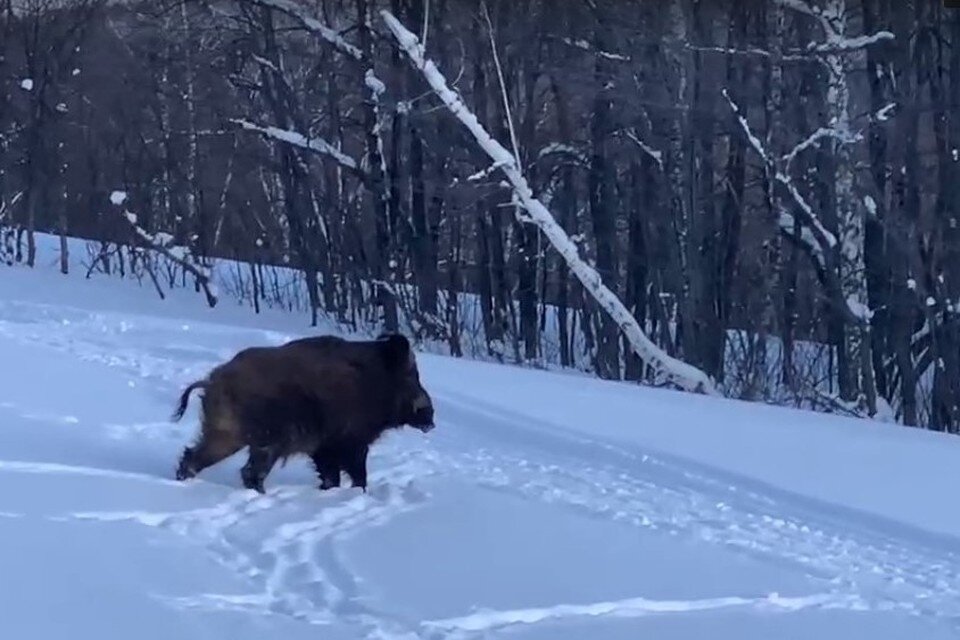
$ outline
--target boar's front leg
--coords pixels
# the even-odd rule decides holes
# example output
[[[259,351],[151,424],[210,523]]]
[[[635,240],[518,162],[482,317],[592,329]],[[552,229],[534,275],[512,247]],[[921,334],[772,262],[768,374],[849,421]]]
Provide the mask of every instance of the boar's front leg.
[[[311,456],[313,462],[318,475],[321,481],[320,490],[327,490],[340,486],[341,478],[341,462],[339,450],[335,446],[326,445],[318,448]]]
[[[245,488],[255,490],[260,493],[265,493],[263,482],[272,469],[278,458],[275,446],[265,445],[250,445],[247,463],[241,468],[241,477]]]
[[[353,487],[359,487],[366,493],[367,479],[367,474],[366,461],[369,447],[365,444],[353,444],[343,447],[342,466],[351,479]]]

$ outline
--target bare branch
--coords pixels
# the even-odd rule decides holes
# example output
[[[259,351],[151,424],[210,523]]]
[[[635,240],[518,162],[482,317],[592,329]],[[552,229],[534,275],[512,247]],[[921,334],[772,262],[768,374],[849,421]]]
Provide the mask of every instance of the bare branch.
[[[631,57],[626,55],[595,49],[587,40],[579,39],[576,40],[566,37],[560,39],[563,43],[575,48],[590,52],[607,59],[620,62],[627,62],[631,61]]]
[[[821,20],[825,19],[825,17],[820,9],[802,0],[775,0],[783,6],[816,18]]]
[[[245,130],[259,133],[267,138],[279,141],[331,158],[343,167],[354,172],[361,171],[356,160],[346,155],[322,138],[308,138],[300,133],[271,126],[261,126],[242,119],[230,119],[229,121],[238,125]]]
[[[767,50],[754,47],[746,49],[742,49],[712,46],[702,46],[688,45],[684,48],[699,53],[712,53],[724,55],[757,56],[767,58],[771,58],[771,52]],[[819,60],[811,53],[790,53],[781,55],[780,60],[784,62],[807,62]]]
[[[639,147],[645,153],[655,160],[661,170],[664,170],[663,155],[661,151],[655,149],[643,141],[634,132],[628,131],[624,134]]]
[[[136,238],[144,244],[143,248],[157,252],[192,275],[203,290],[208,304],[212,309],[217,305],[218,299],[215,288],[211,282],[211,275],[209,269],[195,262],[189,250],[185,247],[172,245],[172,236],[164,233],[150,234],[138,225],[138,217],[124,208],[123,216],[129,223],[133,229]],[[124,192],[115,191],[111,195],[111,202],[118,207],[122,207],[127,195]]]
[[[894,34],[888,31],[881,31],[871,35],[865,35],[849,38],[838,39],[834,42],[829,41],[811,46],[809,50],[821,53],[838,53],[858,50],[882,41],[895,39]]]
[[[538,160],[554,154],[563,155],[571,157],[580,165],[586,165],[589,161],[583,153],[572,145],[560,143],[550,143],[541,149],[537,155]]]
[[[766,151],[762,143],[751,130],[745,118],[741,113],[739,107],[730,96],[726,89],[721,92],[728,102],[751,145],[761,158],[774,178],[786,188],[791,197],[804,213],[806,218],[806,223],[811,226],[816,235],[821,239],[817,242],[824,249],[834,247],[837,242],[836,237],[824,227],[810,205],[799,192],[790,177],[780,169]]]
[[[815,145],[821,140],[825,138],[833,138],[843,143],[849,143],[858,141],[861,137],[857,134],[851,134],[843,132],[833,128],[829,128],[821,127],[805,139],[799,143],[787,154],[782,158],[785,162],[785,170],[789,170],[792,163],[799,154]]]
[[[835,15],[834,11],[825,11],[803,0],[775,0],[781,5],[817,19],[824,31],[825,42],[811,45],[808,50],[812,52],[834,55],[845,52],[855,51],[886,40],[894,40],[895,36],[892,32],[884,30],[872,34],[853,37],[846,37],[835,21],[840,19],[841,15]]]
[[[512,115],[507,94],[501,66],[495,40],[494,39],[492,23],[487,9],[486,2],[483,2],[482,7],[485,20],[487,25],[492,54],[500,86],[504,109],[506,116],[515,160],[518,167],[520,166],[520,155],[518,143]]]
[[[845,298],[837,274],[828,261],[829,251],[833,249],[837,243],[836,237],[824,227],[811,206],[801,194],[790,176],[776,164],[766,151],[762,143],[751,130],[738,106],[725,89],[721,92],[728,102],[750,143],[764,162],[770,175],[785,189],[804,216],[799,239],[794,235],[794,216],[788,211],[781,211],[778,224],[784,235],[792,241],[798,242],[801,248],[811,257],[832,304],[838,308],[848,322],[855,325],[869,321],[870,311],[855,300]],[[830,137],[840,137],[838,133],[831,133]],[[819,134],[818,138],[824,137],[828,134]]]
[[[318,35],[330,44],[338,51],[360,62],[364,57],[360,49],[349,43],[334,30],[310,15],[301,7],[289,0],[240,0],[249,4],[279,11],[298,21],[302,27]]]

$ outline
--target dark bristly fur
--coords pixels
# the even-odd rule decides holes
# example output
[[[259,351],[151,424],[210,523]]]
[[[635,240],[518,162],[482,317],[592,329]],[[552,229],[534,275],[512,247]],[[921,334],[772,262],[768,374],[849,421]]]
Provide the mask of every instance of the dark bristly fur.
[[[310,456],[321,479],[321,490],[339,486],[341,470],[350,476],[353,486],[366,488],[366,460],[369,447],[388,429],[409,425],[425,432],[433,428],[433,408],[431,398],[421,384],[414,354],[406,337],[390,334],[371,341],[350,341],[329,335],[299,339],[274,347],[255,347],[242,350],[229,361],[213,369],[205,379],[192,383],[182,393],[172,419],[182,418],[192,392],[201,388],[201,437],[195,446],[185,448],[176,474],[179,481],[187,478],[249,446],[248,460],[241,472],[244,486],[263,492],[263,482],[276,462],[298,454]]]

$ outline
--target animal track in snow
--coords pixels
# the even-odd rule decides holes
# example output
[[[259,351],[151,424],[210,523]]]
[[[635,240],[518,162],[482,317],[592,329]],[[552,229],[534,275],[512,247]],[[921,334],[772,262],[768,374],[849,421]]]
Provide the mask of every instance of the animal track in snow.
[[[677,614],[720,609],[753,609],[767,613],[790,613],[809,608],[859,610],[865,609],[864,605],[856,596],[839,596],[835,594],[827,593],[796,597],[782,597],[776,594],[755,598],[729,597],[694,600],[655,600],[639,598],[579,605],[562,604],[549,607],[508,610],[483,610],[461,617],[428,621],[424,623],[424,627],[449,633],[460,632],[479,634],[511,626],[536,624],[561,619],[584,617],[634,618],[655,615]]]
[[[381,472],[390,485],[362,497],[340,489],[318,498],[315,488],[278,487],[259,497],[244,491],[231,493],[220,506],[180,513],[76,514],[86,519],[137,521],[203,541],[221,561],[251,579],[258,591],[250,595],[207,594],[179,600],[182,606],[248,608],[326,620],[337,611],[373,633],[387,624],[403,633],[415,628],[362,607],[350,573],[337,565],[331,542],[380,523],[416,505],[417,495],[398,489],[406,463],[416,467],[414,477],[432,473],[465,479],[472,483],[667,534],[688,537],[794,567],[831,582],[838,592],[861,594],[863,606],[894,608],[932,617],[960,616],[960,556],[955,550],[924,546],[923,539],[905,545],[895,534],[851,519],[839,525],[830,512],[806,507],[678,462],[666,461],[649,454],[544,427],[536,435],[536,456],[524,456],[523,437],[530,420],[463,397],[434,393],[435,398],[451,405],[464,419],[443,417],[434,438],[414,456],[395,449],[384,452],[383,460],[393,466]],[[191,326],[192,345],[181,335],[172,346],[169,337],[182,330],[177,323],[153,319],[69,310],[69,324],[61,324],[64,309],[25,305],[8,315],[15,320],[0,322],[0,332],[16,340],[45,345],[81,359],[114,366],[166,394],[219,360],[221,351],[199,341],[221,338],[217,331]],[[12,462],[0,464],[0,472],[94,474],[160,481],[157,477],[77,467]],[[140,436],[181,438],[184,431],[158,425],[110,426],[113,437]],[[296,508],[320,499],[322,510],[305,518]],[[264,337],[264,332],[231,329],[233,335]],[[286,337],[278,334],[269,337],[276,343]],[[131,347],[131,332],[141,341]]]
[[[115,470],[47,462],[0,460],[0,472],[22,473],[29,474],[60,474],[105,477],[165,484],[171,486],[184,486],[176,481],[147,474]]]
[[[207,548],[220,563],[248,580],[257,590],[247,594],[200,594],[183,597],[163,597],[172,606],[213,610],[239,610],[288,616],[315,624],[346,623],[357,625],[373,635],[386,626],[407,626],[361,604],[354,577],[338,561],[333,545],[336,539],[348,537],[353,533],[389,522],[393,517],[416,508],[428,497],[415,486],[415,480],[431,472],[414,454],[394,466],[372,472],[367,492],[345,487],[321,493],[314,486],[268,488],[266,495],[248,490],[235,490],[217,505],[181,512],[104,511],[70,513],[69,518],[103,523],[130,522],[175,533]],[[308,518],[294,519],[296,513],[309,510]]]
[[[479,438],[473,447],[462,438],[448,448],[439,433],[437,458],[444,460],[446,472],[469,478],[480,485],[553,504],[561,504],[600,517],[723,546],[803,570],[814,577],[830,581],[839,592],[861,593],[872,606],[899,609],[911,614],[953,618],[960,615],[960,556],[954,551],[899,542],[896,537],[882,532],[838,527],[828,517],[793,507],[747,491],[731,491],[726,485],[684,470],[674,471],[665,463],[648,459],[647,464],[637,464],[636,457],[623,455],[603,457],[589,450],[595,445],[584,438],[555,454],[542,452],[539,461],[526,460],[510,447],[491,438]],[[524,418],[483,408],[482,413],[488,425],[517,423]],[[473,409],[455,401],[457,410],[463,417]],[[447,429],[468,430],[465,424],[447,424]],[[584,460],[608,460],[607,464],[583,464]]]

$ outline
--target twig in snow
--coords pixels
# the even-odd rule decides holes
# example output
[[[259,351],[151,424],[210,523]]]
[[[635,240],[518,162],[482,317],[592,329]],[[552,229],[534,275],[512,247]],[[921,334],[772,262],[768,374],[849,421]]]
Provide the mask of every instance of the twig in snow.
[[[171,244],[172,236],[164,233],[150,234],[138,225],[138,217],[122,206],[127,197],[124,192],[114,191],[111,195],[110,200],[115,206],[124,208],[123,215],[133,229],[136,238],[143,243],[143,248],[159,253],[195,277],[198,283],[203,290],[207,303],[211,308],[217,305],[218,300],[215,288],[211,282],[211,275],[209,269],[194,262],[194,258],[186,247],[178,247]]]

